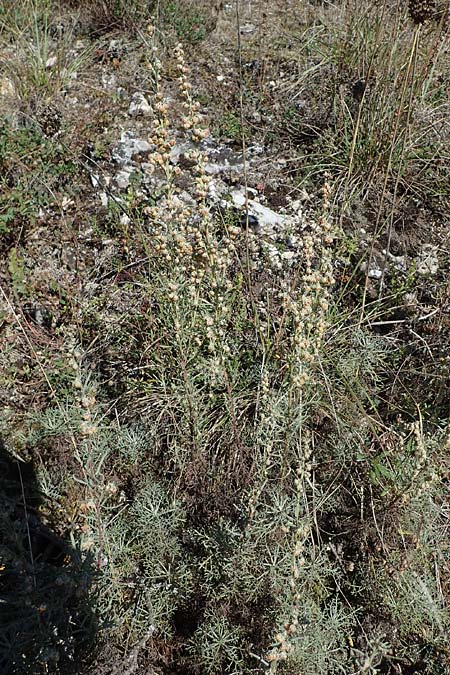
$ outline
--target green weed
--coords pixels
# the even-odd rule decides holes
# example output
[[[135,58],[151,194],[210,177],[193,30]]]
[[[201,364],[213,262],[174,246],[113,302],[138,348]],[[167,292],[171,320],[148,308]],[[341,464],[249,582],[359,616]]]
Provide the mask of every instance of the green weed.
[[[164,19],[175,31],[179,39],[187,42],[191,44],[196,44],[202,41],[206,37],[205,24],[206,18],[200,11],[189,5],[179,1],[164,2],[162,11]]]

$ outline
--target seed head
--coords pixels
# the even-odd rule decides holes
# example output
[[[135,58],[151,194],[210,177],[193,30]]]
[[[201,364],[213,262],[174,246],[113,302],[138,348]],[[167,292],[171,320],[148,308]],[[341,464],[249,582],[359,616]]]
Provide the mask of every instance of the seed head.
[[[426,21],[432,17],[436,10],[436,0],[408,0],[408,11],[411,18],[415,24],[422,24]]]

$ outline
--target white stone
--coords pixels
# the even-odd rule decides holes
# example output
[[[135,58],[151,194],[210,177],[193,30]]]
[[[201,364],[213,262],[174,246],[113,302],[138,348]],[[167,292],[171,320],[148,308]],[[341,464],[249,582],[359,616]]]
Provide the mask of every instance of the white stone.
[[[381,279],[383,274],[382,270],[376,261],[372,261],[372,265],[369,269],[366,261],[362,261],[360,268],[363,273],[367,273],[368,278],[375,279]]]
[[[301,200],[299,199],[292,201],[290,205],[291,211],[295,213],[296,214],[302,211],[303,205]]]
[[[114,89],[117,83],[117,79],[114,73],[103,72],[102,75],[102,82],[103,88],[109,90]]]
[[[48,58],[45,65],[46,65],[46,68],[50,68],[54,67],[57,63],[57,56],[52,56]]]
[[[16,91],[13,81],[9,77],[0,78],[0,97],[4,98],[8,97],[12,97],[15,95]]]
[[[248,199],[248,208],[249,214],[255,216],[258,220],[261,227],[268,229],[276,229],[287,225],[291,221],[288,217],[280,214],[265,206],[253,199]],[[242,190],[234,190],[231,194],[232,202],[236,208],[242,208],[246,206],[245,192]]]
[[[282,253],[281,256],[282,259],[287,261],[291,261],[296,257],[296,253],[293,251],[286,251]]]
[[[72,199],[66,195],[64,195],[62,200],[61,205],[62,209],[65,210],[71,205],[74,203]]]

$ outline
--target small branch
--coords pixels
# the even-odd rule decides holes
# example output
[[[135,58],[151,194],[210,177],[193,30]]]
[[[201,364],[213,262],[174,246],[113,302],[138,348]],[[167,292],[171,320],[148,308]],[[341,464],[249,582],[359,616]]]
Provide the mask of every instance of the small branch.
[[[109,674],[110,675],[133,675],[137,672],[139,667],[138,660],[139,653],[146,645],[149,640],[152,636],[155,629],[152,625],[147,632],[136,644],[129,653],[118,663],[113,667]],[[150,667],[146,671],[147,675],[158,675],[157,672]]]

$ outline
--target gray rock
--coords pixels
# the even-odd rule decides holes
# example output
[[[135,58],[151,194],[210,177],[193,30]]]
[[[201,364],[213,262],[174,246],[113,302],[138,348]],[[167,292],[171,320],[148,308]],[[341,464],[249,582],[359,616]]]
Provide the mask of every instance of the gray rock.
[[[150,152],[154,148],[150,143],[143,139],[136,138],[134,132],[130,131],[126,131],[121,133],[121,139],[112,149],[112,159],[118,164],[122,166],[129,164],[133,157]]]
[[[207,149],[208,161],[205,167],[205,172],[211,175],[217,175],[223,173],[227,173],[233,170],[240,173],[244,170],[244,166],[242,154],[236,152],[232,149],[226,146],[215,146]]]
[[[396,256],[389,252],[390,251],[383,250],[383,253],[390,262],[391,265],[399,271],[406,272],[407,268],[406,260],[404,255]]]
[[[372,260],[369,268],[366,260],[362,262],[360,268],[363,273],[367,273],[368,278],[380,280],[383,275],[382,270],[377,260]]]
[[[298,256],[296,252],[294,251],[286,251],[281,253],[281,256],[282,260],[289,262],[293,262]]]
[[[142,116],[146,117],[151,116],[153,111],[151,106],[145,97],[143,93],[137,92],[133,94],[129,108],[128,113],[131,117],[135,117]]]
[[[251,24],[245,24],[240,27],[240,33],[243,34],[249,34],[255,31],[255,25]]]
[[[119,189],[125,189],[129,187],[131,174],[132,174],[132,167],[124,167],[122,170],[118,171],[115,177],[114,181],[116,185]]]
[[[100,192],[99,195],[100,201],[102,206],[105,208],[108,206],[108,197],[106,193],[107,192]]]
[[[195,147],[192,141],[188,140],[184,140],[181,142],[175,144],[171,150],[170,155],[170,159],[171,163],[175,165],[179,163],[181,157],[190,151],[192,151]]]
[[[201,142],[199,150],[206,154],[207,160],[205,166],[205,171],[208,175],[215,176],[222,174],[229,174],[233,171],[241,174],[244,169],[242,154],[225,145],[217,145],[211,137]],[[178,164],[181,158],[186,155],[191,151],[197,149],[195,145],[192,141],[184,139],[175,144],[170,153],[170,159],[173,164]]]
[[[122,165],[128,164],[131,160],[132,156],[132,147],[129,142],[120,141],[113,147],[112,152],[112,158],[117,164]]]
[[[102,84],[104,89],[111,90],[115,88],[117,83],[117,79],[114,73],[109,73],[105,71],[102,74]]]
[[[420,253],[417,259],[417,273],[423,276],[433,275],[437,273],[439,269],[439,262],[437,253],[439,248],[431,244],[424,244]]]
[[[144,154],[150,152],[153,148],[153,146],[147,141],[143,139],[136,139],[134,143],[133,154],[132,152],[133,155]]]

